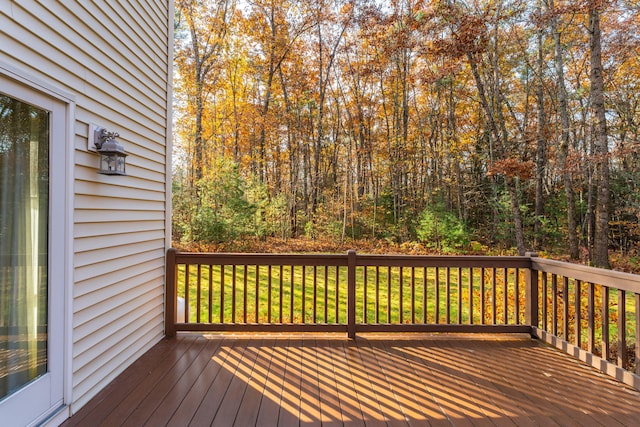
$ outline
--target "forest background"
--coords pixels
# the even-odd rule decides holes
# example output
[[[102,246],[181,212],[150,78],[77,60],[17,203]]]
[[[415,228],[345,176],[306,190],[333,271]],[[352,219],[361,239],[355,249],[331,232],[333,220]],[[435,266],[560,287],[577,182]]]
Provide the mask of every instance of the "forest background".
[[[519,253],[532,249],[605,267],[637,270],[640,260],[640,5],[637,0],[467,0],[209,0],[175,0],[173,238],[178,247],[201,250],[288,251],[333,251],[346,247],[370,252]]]

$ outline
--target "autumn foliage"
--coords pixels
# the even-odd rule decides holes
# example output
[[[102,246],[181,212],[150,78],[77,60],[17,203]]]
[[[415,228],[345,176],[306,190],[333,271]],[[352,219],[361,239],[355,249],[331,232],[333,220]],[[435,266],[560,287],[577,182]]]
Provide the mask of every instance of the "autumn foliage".
[[[434,212],[455,223],[467,251],[474,244],[488,247],[565,252],[574,257],[593,253],[595,242],[604,240],[609,249],[628,254],[640,252],[640,140],[640,17],[637,3],[621,0],[576,2],[544,0],[455,1],[397,0],[378,2],[370,0],[210,0],[180,0],[176,2],[175,76],[174,239],[185,245],[210,242],[220,245],[229,239],[306,237],[332,240],[363,239],[398,243],[420,241],[420,223]],[[600,45],[604,117],[598,109],[596,55]],[[595,223],[607,207],[608,230]],[[593,38],[597,23],[600,39]],[[599,191],[606,183],[609,193]]]

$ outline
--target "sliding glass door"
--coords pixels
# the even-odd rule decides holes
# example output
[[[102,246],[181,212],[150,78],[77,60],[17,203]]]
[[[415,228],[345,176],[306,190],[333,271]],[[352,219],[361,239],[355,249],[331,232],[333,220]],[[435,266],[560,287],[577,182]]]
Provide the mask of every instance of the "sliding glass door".
[[[64,318],[64,299],[54,296],[64,290],[64,285],[59,283],[52,262],[52,228],[58,215],[52,203],[52,151],[58,143],[64,151],[64,105],[13,83],[0,86],[0,424],[27,425],[42,418],[62,404],[62,331],[60,320]],[[15,93],[3,93],[3,89],[15,87]],[[63,136],[60,142],[55,136]]]
[[[48,237],[49,147],[49,113],[45,111],[4,95],[0,96],[0,304],[0,398],[6,397],[47,372],[48,253],[47,248]]]

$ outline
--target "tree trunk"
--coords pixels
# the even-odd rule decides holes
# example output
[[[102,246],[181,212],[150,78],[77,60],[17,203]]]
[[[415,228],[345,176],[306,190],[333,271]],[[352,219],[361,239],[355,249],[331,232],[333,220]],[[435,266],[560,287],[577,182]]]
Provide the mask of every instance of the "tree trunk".
[[[558,86],[558,96],[561,124],[561,140],[559,150],[559,159],[562,166],[562,175],[564,186],[567,209],[567,230],[568,236],[569,254],[572,259],[578,259],[579,255],[578,247],[575,199],[572,175],[567,162],[570,143],[570,118],[568,108],[568,99],[564,74],[564,60],[557,19],[555,12],[554,0],[548,0],[547,7],[551,12],[551,30],[554,41],[554,57],[556,76],[556,82]]]
[[[596,216],[594,249],[592,263],[598,267],[609,268],[608,247],[609,221],[609,176],[607,134],[604,95],[603,71],[601,53],[600,12],[596,3],[592,2],[589,9],[590,51],[590,78],[593,113],[595,117],[594,136],[595,146],[597,190],[596,199]]]
[[[534,234],[534,248],[539,249],[543,240],[542,231],[542,218],[544,214],[544,195],[543,190],[544,182],[546,146],[546,137],[545,133],[546,125],[546,120],[544,100],[544,92],[543,79],[544,73],[543,46],[543,31],[541,27],[537,33],[538,54],[537,63],[537,79],[536,94],[537,116],[537,127],[536,172],[535,205]],[[541,12],[539,5],[536,11]]]

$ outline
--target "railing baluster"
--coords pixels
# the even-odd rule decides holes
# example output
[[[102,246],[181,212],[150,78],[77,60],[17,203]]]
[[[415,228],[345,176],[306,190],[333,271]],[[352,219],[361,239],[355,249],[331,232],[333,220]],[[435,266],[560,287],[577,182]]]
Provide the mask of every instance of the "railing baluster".
[[[220,265],[220,310],[219,321],[220,323],[224,323],[225,300],[224,295],[225,297],[225,290],[224,265]]]
[[[313,312],[312,321],[314,324],[317,323],[317,266],[314,265],[313,268]]]
[[[380,267],[376,265],[376,278],[375,282],[376,300],[375,306],[376,312],[375,319],[376,317],[376,323],[380,323]]]
[[[547,277],[548,279],[547,273],[542,273],[541,279],[542,285],[542,296],[541,300],[542,306],[542,328],[544,331],[548,331],[548,282]]]
[[[434,319],[436,324],[439,324],[440,316],[440,277],[439,267],[435,267],[435,311],[434,316],[435,314],[435,319]]]
[[[415,267],[411,267],[411,323],[414,324],[416,323],[415,308],[415,296],[416,298],[415,289]]]
[[[202,290],[201,281],[201,264],[198,264],[197,267],[196,290],[196,322],[199,323],[201,322],[201,304],[202,306],[201,299]]]
[[[237,284],[236,275],[236,266],[234,263],[232,266],[232,308],[231,321],[232,323],[236,323],[236,298],[237,294],[236,289]]]
[[[519,291],[520,293],[519,286],[519,270],[517,267],[514,274],[514,321],[516,325],[520,324],[520,304]]]
[[[399,317],[399,323],[402,324],[403,322],[403,266],[399,267],[399,301],[398,305]]]
[[[279,323],[283,323],[283,310],[284,300],[283,302],[284,294],[283,278],[284,266],[280,264],[279,269]],[[325,300],[325,307],[327,305]],[[325,315],[325,320],[326,318],[326,313]]]
[[[497,324],[497,270],[496,268],[492,268],[492,324],[495,325]]]
[[[306,266],[304,265],[302,266],[301,297],[301,309],[302,323],[305,324],[306,322]]]
[[[563,278],[563,335],[564,340],[569,342],[570,338],[569,337],[569,278],[565,276]]]
[[[387,267],[387,323],[391,323],[391,271],[391,266]]]
[[[474,323],[473,294],[474,283],[473,276],[473,267],[469,267],[469,283],[468,281],[469,288],[469,321],[468,323],[472,325]]]
[[[635,373],[640,376],[640,294],[636,293],[634,296],[635,304]]]
[[[462,276],[461,271],[462,273],[462,268],[458,266],[457,271],[457,324],[462,324]]]
[[[422,297],[422,302],[423,316],[422,323],[425,324],[428,322],[427,317],[427,291],[428,293],[427,284],[428,283],[427,276],[428,271],[427,267],[423,267],[423,284],[422,288],[423,292]]]
[[[595,289],[595,285],[592,283],[588,283],[588,341],[588,351],[592,354],[595,350]]]
[[[574,305],[574,321],[575,319],[574,327],[575,331],[574,342],[575,347],[581,347],[582,343],[581,334],[581,297],[581,280],[575,280],[574,285],[574,292],[575,296]]]
[[[446,303],[446,324],[450,324],[451,323],[450,314],[450,308],[451,302],[450,298],[451,290],[450,269],[450,267],[446,267],[446,293],[445,297]]]
[[[190,288],[190,276],[189,269],[190,265],[185,263],[184,275],[185,273],[185,279],[184,302],[184,317],[185,315],[184,323],[189,323],[190,315],[190,308],[189,310],[190,302],[189,294]]]
[[[267,322],[271,324],[272,318],[272,266],[268,264],[267,276],[268,274],[267,281]]]
[[[290,268],[290,302],[289,300],[290,308],[290,314],[289,323],[294,323],[294,291],[295,281],[294,276],[295,270],[293,265],[291,265]]]
[[[602,286],[602,327],[602,344],[602,358],[608,361],[610,352],[609,345],[610,340],[609,337],[609,288],[605,286]]]
[[[259,265],[256,265],[255,268],[255,323],[259,323],[259,292],[260,282]]]
[[[503,322],[504,324],[508,324],[508,296],[509,278],[508,269],[504,267],[503,272],[503,279],[504,277],[503,284]]]
[[[558,336],[558,328],[557,321],[558,317],[557,296],[557,275],[552,273],[552,332],[553,335]]]
[[[356,251],[350,250],[347,255],[347,287],[348,285],[347,294],[347,334],[350,339],[355,339],[356,331]]]
[[[364,266],[363,269],[363,323],[366,324],[368,323],[367,318],[367,310],[368,300],[367,296],[368,292],[368,288],[367,284],[368,280],[367,270],[367,266]]]
[[[483,326],[485,323],[485,317],[486,313],[485,304],[486,304],[485,297],[485,269],[483,266],[480,270],[480,322]]]
[[[335,270],[335,301],[336,299],[335,306],[335,323],[340,323],[339,312],[340,314],[339,287],[339,271],[340,267],[336,265]]]
[[[213,282],[212,265],[208,265],[208,308],[209,306],[208,313],[208,322],[212,324],[213,316]]]
[[[324,323],[326,324],[330,323],[328,321],[328,267],[326,264],[324,267],[324,313],[323,311],[324,319]]]
[[[247,324],[247,316],[248,294],[248,267],[245,263],[243,270],[243,323]]]
[[[624,290],[617,290],[618,302],[618,322],[617,326],[618,332],[618,353],[617,362],[619,366],[625,369],[627,364],[626,320],[626,294]]]

